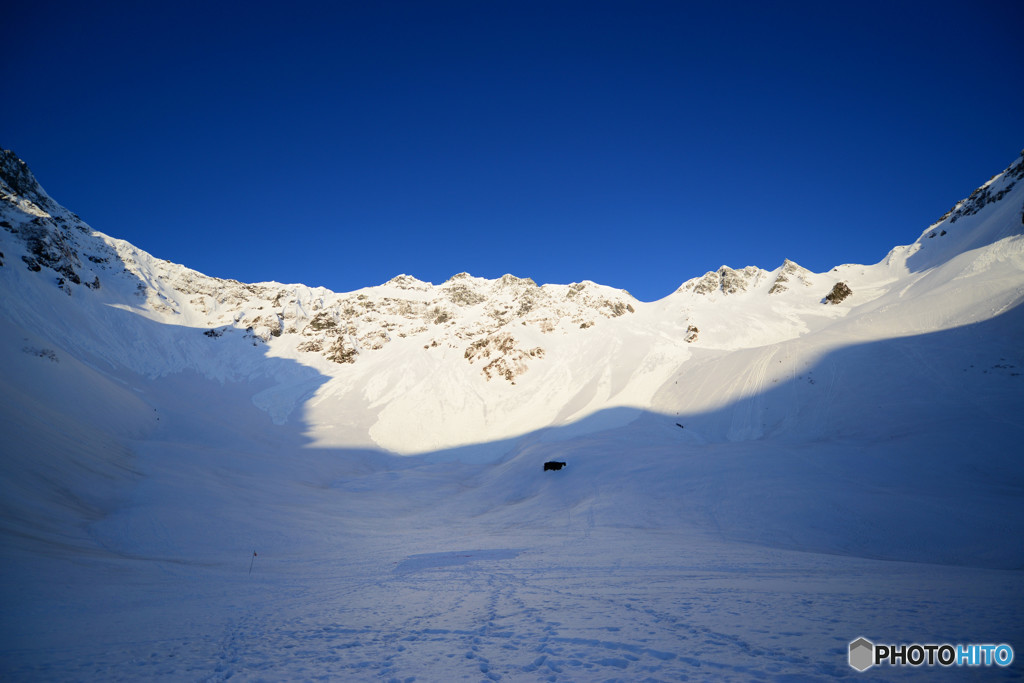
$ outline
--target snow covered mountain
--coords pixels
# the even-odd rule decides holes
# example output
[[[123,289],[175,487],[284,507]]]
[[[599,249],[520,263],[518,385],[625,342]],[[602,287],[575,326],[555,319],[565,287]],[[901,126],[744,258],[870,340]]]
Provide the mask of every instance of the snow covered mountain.
[[[841,344],[924,333],[980,321],[1011,307],[1019,298],[1019,181],[1024,169],[1020,159],[927,229],[913,245],[895,248],[879,265],[841,267],[816,275],[789,260],[771,272],[750,266],[736,271],[726,266],[684,283],[676,292],[653,304],[640,303],[628,294],[589,282],[545,286],[509,274],[493,282],[462,273],[437,286],[401,274],[385,284],[348,293],[271,282],[252,284],[220,280],[156,258],[126,243],[96,232],[50,198],[14,153],[2,153],[6,317],[70,355],[153,378],[189,370],[219,382],[272,378],[251,399],[280,425],[300,406],[313,443],[323,446],[372,446],[400,453],[419,453],[518,436],[541,428],[569,424],[612,406],[689,413],[713,399],[701,391],[701,403],[654,400],[668,395],[697,357],[826,336]],[[848,285],[849,298],[824,303],[839,282]],[[798,370],[781,363],[767,382]],[[735,398],[732,388],[713,392],[720,403]],[[749,394],[761,390],[764,380],[745,381]],[[289,359],[288,370],[269,359]],[[805,365],[815,351],[800,352]]]
[[[23,581],[44,556],[54,553],[223,567],[225,547],[258,541],[285,556],[313,546],[336,553],[315,528],[338,523],[365,548],[372,538],[402,539],[400,556],[380,545],[374,557],[419,571],[458,536],[521,543],[540,529],[552,539],[552,519],[585,520],[585,530],[643,529],[651,537],[693,528],[731,545],[712,551],[730,553],[746,545],[845,556],[1009,569],[1024,568],[1024,549],[1001,540],[1024,534],[1024,467],[1019,458],[1024,421],[1024,155],[876,265],[844,265],[816,274],[788,260],[773,270],[720,266],[651,304],[592,282],[541,285],[510,275],[491,281],[461,273],[436,286],[405,275],[348,294],[278,282],[248,284],[209,277],[96,231],[48,196],[16,154],[0,150],[0,416],[4,555]],[[539,462],[553,457],[571,462],[561,487],[536,476]],[[281,501],[270,507],[252,504],[251,497]]]

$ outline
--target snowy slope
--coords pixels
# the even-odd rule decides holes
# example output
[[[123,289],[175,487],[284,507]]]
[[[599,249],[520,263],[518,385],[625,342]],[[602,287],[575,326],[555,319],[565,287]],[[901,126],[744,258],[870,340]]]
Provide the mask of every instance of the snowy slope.
[[[846,643],[862,634],[885,640],[998,642],[1019,640],[1024,550],[1012,540],[1024,534],[1024,346],[1024,158],[1020,158],[906,246],[895,247],[881,262],[813,273],[788,260],[774,270],[719,267],[652,304],[591,282],[544,286],[511,275],[491,281],[460,273],[439,286],[404,276],[348,294],[279,283],[247,284],[207,277],[93,230],[49,197],[15,155],[0,151],[0,417],[6,437],[0,445],[0,560],[7,616],[0,625],[4,679],[109,679],[138,676],[185,680],[333,678],[355,680],[643,680],[843,676]],[[548,458],[570,463],[558,474],[539,471]],[[835,304],[827,301],[839,282],[853,292]]]

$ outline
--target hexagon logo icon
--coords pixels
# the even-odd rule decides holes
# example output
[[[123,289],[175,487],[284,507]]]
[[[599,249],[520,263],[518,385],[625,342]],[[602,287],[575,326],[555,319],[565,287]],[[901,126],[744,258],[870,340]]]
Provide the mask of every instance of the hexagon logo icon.
[[[849,644],[849,665],[861,673],[872,666],[874,657],[873,653],[874,645],[862,636]]]

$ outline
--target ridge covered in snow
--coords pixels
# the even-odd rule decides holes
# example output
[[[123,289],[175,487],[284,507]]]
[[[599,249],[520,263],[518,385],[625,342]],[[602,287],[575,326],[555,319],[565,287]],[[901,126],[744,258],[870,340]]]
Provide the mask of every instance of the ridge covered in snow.
[[[312,397],[306,418],[316,443],[327,446],[362,444],[410,454],[498,439],[575,421],[604,407],[648,408],[654,394],[696,350],[732,350],[790,341],[884,306],[913,306],[906,292],[934,295],[917,284],[927,271],[1014,236],[1006,227],[1013,219],[985,221],[1001,227],[978,231],[973,220],[983,208],[1012,213],[1018,210],[1010,196],[1022,172],[1020,159],[932,226],[912,245],[897,248],[875,266],[841,266],[817,275],[788,260],[774,270],[723,267],[683,283],[677,291],[652,304],[638,302],[627,293],[589,282],[544,286],[510,275],[491,281],[461,272],[438,286],[401,274],[385,284],[348,293],[270,282],[250,284],[213,278],[152,256],[127,243],[98,233],[51,199],[13,152],[3,152],[2,223],[7,266],[6,291],[27,305],[10,313],[26,326],[47,331],[74,353],[87,353],[151,377],[191,369],[210,378],[239,380],[264,375],[263,356],[289,358],[329,379],[310,396],[309,373],[300,369],[252,399],[278,423],[288,420],[296,406]],[[119,321],[116,335],[105,334],[114,308],[161,324],[181,338],[171,344]],[[73,300],[62,304],[100,319],[63,326],[38,314],[51,308],[41,303],[55,288]],[[954,313],[946,302],[948,321],[924,321],[899,333],[908,334],[973,321],[982,315],[969,299]],[[346,429],[335,422],[333,404],[368,414],[369,428]],[[840,282],[853,294],[834,306],[822,304]],[[996,309],[1007,306],[1017,293],[1013,286],[994,293]],[[260,348],[257,353],[238,352],[232,340]],[[614,381],[605,361],[614,358]],[[453,418],[449,406],[461,406]]]

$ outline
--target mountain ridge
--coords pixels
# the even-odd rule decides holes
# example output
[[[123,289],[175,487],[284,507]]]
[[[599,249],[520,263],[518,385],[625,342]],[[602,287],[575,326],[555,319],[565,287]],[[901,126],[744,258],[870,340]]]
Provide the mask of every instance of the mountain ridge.
[[[673,377],[679,376],[694,351],[720,353],[789,343],[813,333],[860,341],[925,332],[977,321],[1015,304],[1023,296],[1014,268],[990,278],[984,264],[998,260],[1021,263],[1020,210],[1024,155],[924,231],[913,244],[895,247],[876,265],[839,265],[825,273],[814,273],[787,259],[775,270],[724,267],[683,282],[674,292],[656,302],[639,302],[626,292],[587,281],[556,286],[510,275],[491,280],[460,273],[437,285],[401,274],[382,284],[345,293],[277,282],[248,283],[214,278],[153,256],[127,243],[94,230],[48,196],[23,161],[8,151],[0,153],[0,224],[5,246],[5,286],[12,295],[7,315],[75,354],[151,377],[189,370],[219,381],[247,381],[267,376],[267,356],[297,360],[297,369],[272,371],[274,385],[253,394],[252,401],[280,425],[301,406],[316,444],[380,447],[393,452],[416,453],[511,437],[537,429],[577,421],[598,410],[617,407],[647,408]],[[977,309],[975,298],[959,291],[966,281],[985,285],[990,309]],[[914,297],[944,297],[941,314],[915,312]],[[161,324],[144,332],[126,323],[134,314]],[[366,414],[357,427],[343,425],[338,412]],[[48,314],[58,303],[76,322],[66,324]],[[314,373],[327,379],[311,390]],[[831,296],[841,284],[847,298]]]

